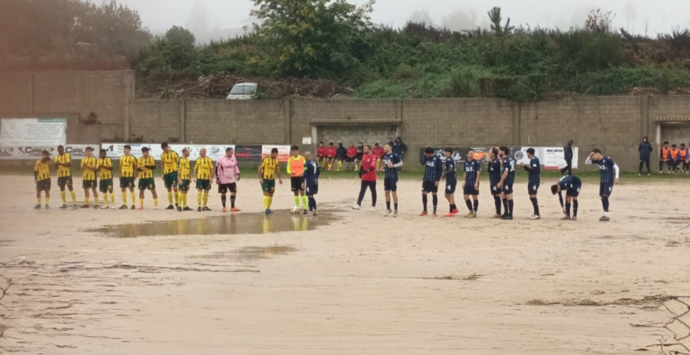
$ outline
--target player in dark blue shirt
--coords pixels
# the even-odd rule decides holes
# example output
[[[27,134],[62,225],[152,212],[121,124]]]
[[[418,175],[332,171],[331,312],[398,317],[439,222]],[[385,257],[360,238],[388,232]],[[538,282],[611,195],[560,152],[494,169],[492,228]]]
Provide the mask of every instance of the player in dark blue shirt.
[[[437,193],[440,180],[443,172],[443,163],[438,155],[437,156],[432,148],[426,148],[421,160],[420,163],[425,166],[425,170],[422,188],[422,200],[424,209],[420,216],[425,216],[428,214],[427,209],[427,194],[431,192],[433,203],[433,216],[436,216],[438,201]]]
[[[579,205],[577,199],[581,189],[582,183],[580,179],[573,175],[563,176],[556,184],[551,186],[551,191],[554,195],[558,193],[559,197],[559,201],[563,210],[564,215],[563,220],[577,220],[577,214]],[[566,191],[566,197],[565,206],[563,200],[562,191]],[[573,216],[570,215],[571,209],[571,202],[573,209]]]
[[[464,199],[469,210],[469,214],[464,217],[468,218],[477,218],[479,187],[479,181],[481,173],[481,163],[475,159],[475,151],[470,148],[467,153],[464,168],[464,181],[463,183]],[[469,200],[471,195],[473,203]]]
[[[397,192],[398,170],[404,165],[401,158],[398,154],[393,153],[391,144],[389,143],[384,145],[384,150],[385,154],[383,158],[384,174],[384,185],[386,205],[386,211],[384,216],[387,216],[393,213],[393,217],[398,217],[398,201]],[[391,193],[393,196],[394,206],[395,210],[391,212]]]
[[[513,220],[513,209],[514,205],[513,196],[513,186],[515,175],[515,160],[511,157],[509,148],[504,146],[499,148],[499,156],[502,160],[502,169],[503,171],[501,181],[496,185],[501,190],[504,208],[504,213],[501,218],[505,220]]]
[[[501,181],[502,173],[501,166],[501,162],[499,158],[498,159],[499,152],[498,148],[493,147],[490,151],[488,155],[489,160],[488,165],[489,176],[490,186],[490,192],[494,199],[496,211],[492,218],[501,218],[501,207],[502,203],[501,196],[501,189],[497,187],[498,183]]]
[[[305,161],[304,168],[303,184],[302,188],[306,191],[306,195],[308,198],[309,211],[315,216],[317,215],[317,208],[316,201],[314,196],[318,193],[318,178],[320,174],[320,169],[319,165],[317,161],[311,159],[311,152],[305,152],[304,157]]]
[[[444,215],[444,217],[452,217],[459,212],[455,203],[454,194],[456,189],[457,181],[457,174],[456,163],[453,157],[453,150],[450,148],[446,148],[444,151],[445,160],[444,165],[444,169],[442,177],[446,181],[446,185],[444,193],[445,197],[448,201],[450,210],[448,214]]]
[[[519,166],[523,167],[528,173],[528,192],[531,201],[533,205],[534,214],[529,218],[533,220],[537,220],[541,218],[538,204],[537,195],[540,184],[540,176],[541,168],[539,159],[535,155],[535,151],[532,147],[527,150],[527,155],[529,159],[529,164],[520,163]]]
[[[604,211],[604,215],[599,220],[605,222],[610,220],[609,213],[609,198],[612,192],[614,183],[619,183],[619,168],[610,157],[603,156],[602,152],[598,149],[593,149],[585,163],[586,165],[594,164],[598,164],[600,172],[600,194]]]

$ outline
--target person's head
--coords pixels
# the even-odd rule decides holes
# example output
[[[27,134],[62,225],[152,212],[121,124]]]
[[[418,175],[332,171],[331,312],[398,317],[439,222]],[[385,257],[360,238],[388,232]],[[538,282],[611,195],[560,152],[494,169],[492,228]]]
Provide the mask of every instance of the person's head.
[[[648,136],[647,138],[646,136],[642,138],[643,142],[646,142],[644,143],[648,142]]]
[[[319,147],[323,147],[324,146],[324,142],[322,141],[320,142],[319,143]]]
[[[529,158],[533,158],[535,154],[535,149],[531,148],[530,148],[526,151]]]
[[[167,142],[163,142],[162,144],[161,142],[161,147],[163,151],[167,153],[170,149],[168,144]]]
[[[508,147],[503,146],[499,148],[499,157],[501,158],[505,158],[510,156],[510,152]]]
[[[148,147],[144,147],[140,150],[142,150],[142,153],[143,157],[148,157],[149,155],[149,149]]]
[[[227,147],[225,153],[226,153],[226,157],[232,157],[234,153],[234,152],[233,148],[229,147]]]
[[[363,144],[363,143],[364,142],[359,142],[358,145],[361,149],[364,145]]]
[[[574,144],[574,140],[570,139],[571,140],[568,140],[567,144],[571,145]]]
[[[377,148],[379,148],[379,146],[380,148],[379,143],[375,143],[374,147]]]
[[[475,151],[473,149],[469,149],[467,153],[466,154],[467,160],[470,161],[474,160],[475,156]]]
[[[498,148],[494,147],[490,149],[489,156],[492,159],[498,158],[499,152]]]
[[[433,148],[429,147],[427,147],[424,152],[425,156],[429,158],[433,157],[434,153],[434,152]]]
[[[452,148],[446,148],[444,151],[444,155],[446,158],[450,158],[452,156],[453,152]]]
[[[666,147],[668,147],[669,143],[670,142],[666,141],[664,143],[663,141],[663,146]]]
[[[591,160],[600,160],[604,157],[603,156],[602,152],[598,149],[594,149],[590,152],[589,156]]]
[[[49,161],[50,159],[50,152],[49,154],[48,150],[43,150],[42,153],[42,161]]]
[[[64,154],[65,148],[64,150],[64,146],[60,145],[56,148],[58,149],[58,153],[61,155]]]
[[[555,184],[551,186],[551,191],[553,195],[554,195],[561,191],[561,188],[559,184]]]
[[[367,145],[363,147],[364,154],[368,155],[369,154],[371,153],[372,149],[373,148],[369,145]]]
[[[100,149],[99,153],[99,157],[102,159],[106,158],[107,156],[107,151],[104,149]]]
[[[343,143],[338,143],[339,148],[342,148],[343,147]],[[333,143],[331,143],[331,146],[333,146]]]
[[[199,152],[199,155],[202,157],[206,157],[206,152],[207,152],[206,148],[201,148]]]
[[[182,151],[183,155],[183,157],[187,158],[191,155],[190,154],[189,148],[185,147]]]
[[[334,143],[332,142],[330,142],[329,145],[330,147],[334,147]],[[342,146],[342,143],[340,143],[340,146]]]
[[[396,137],[398,138],[394,141],[397,143],[401,143],[402,142],[401,137]]]
[[[672,144],[671,148],[674,149],[678,148],[677,147],[676,144]]]
[[[296,145],[292,145],[291,148],[291,153],[293,157],[297,157],[299,154],[299,147]]]
[[[131,146],[129,145],[125,145],[124,148],[124,152],[126,156],[127,154],[127,156],[131,154]]]
[[[350,144],[350,147],[354,147],[354,143],[352,141]]]
[[[277,148],[273,148],[271,151],[271,158],[276,159],[278,155],[278,150]]]
[[[390,154],[392,152],[392,148],[390,144],[391,143],[388,143],[384,145],[384,149],[385,153]]]
[[[304,154],[304,158],[307,160],[310,160],[311,158],[311,153],[308,151],[307,150]]]
[[[685,149],[686,146],[685,143],[683,143],[680,145],[680,149]]]
[[[88,146],[88,148],[87,146],[85,150],[86,152],[86,156],[88,157],[92,157],[93,155],[93,151],[94,149],[92,147]]]

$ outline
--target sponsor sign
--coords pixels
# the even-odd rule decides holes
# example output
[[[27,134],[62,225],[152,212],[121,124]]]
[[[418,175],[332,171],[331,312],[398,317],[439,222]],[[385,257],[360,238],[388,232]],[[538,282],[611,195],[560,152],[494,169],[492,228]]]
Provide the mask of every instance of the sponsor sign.
[[[39,159],[42,155],[42,150],[47,150],[50,154],[51,158],[58,154],[56,146],[47,147],[41,146],[21,145],[23,146],[0,146],[0,160],[30,160]],[[90,146],[95,149],[94,154],[97,157],[99,148],[98,144],[89,145],[85,144],[83,145],[64,145],[66,153],[69,153],[73,159],[80,159],[86,157],[86,148]]]
[[[278,158],[279,162],[287,162],[290,155],[290,145],[262,145],[262,160],[266,157],[271,155],[271,151],[274,147],[278,149]]]
[[[262,157],[262,145],[237,145],[235,151],[235,155],[238,161],[251,162],[260,162]]]
[[[124,146],[128,144],[131,146],[131,154],[137,158],[142,156],[142,147],[149,147],[149,154],[154,157],[154,159],[159,160],[163,151],[159,144],[137,143],[107,143],[102,145],[102,149],[106,149],[107,156],[113,159],[118,159],[124,155]],[[194,161],[200,156],[201,149],[206,149],[206,153],[208,157],[215,161],[224,155],[226,148],[231,148],[235,149],[235,145],[196,145],[170,144],[170,149],[178,153],[178,155],[182,156],[182,151],[184,148],[188,148],[190,152],[189,160]]]
[[[531,147],[535,149],[535,154],[546,170],[554,170],[562,168],[566,166],[564,158],[564,151],[562,147]],[[530,147],[510,147],[510,155],[516,160],[517,164],[523,163],[529,165],[529,159],[526,152]],[[464,164],[469,147],[453,147],[452,158],[459,164]],[[488,153],[492,147],[474,147],[471,149],[475,150],[475,159],[479,160],[483,163],[486,163],[488,159]],[[578,148],[573,147],[573,169],[578,169]],[[444,152],[445,148],[434,148],[435,154],[445,159]],[[425,148],[420,148],[420,162],[424,154]]]
[[[65,145],[66,141],[67,118],[26,118],[19,119],[11,118],[3,118],[0,122],[0,146],[12,147],[25,146],[50,146]]]

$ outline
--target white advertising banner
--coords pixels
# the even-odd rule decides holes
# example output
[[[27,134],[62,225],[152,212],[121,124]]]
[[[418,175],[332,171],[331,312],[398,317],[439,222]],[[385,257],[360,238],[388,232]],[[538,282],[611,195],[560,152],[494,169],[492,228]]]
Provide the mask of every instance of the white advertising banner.
[[[102,145],[102,149],[106,149],[107,156],[114,159],[118,159],[124,155],[124,146],[128,144],[132,147],[131,154],[138,158],[142,156],[141,148],[148,147],[150,150],[149,154],[157,160],[159,160],[163,151],[159,144],[135,143],[106,143]],[[190,152],[190,160],[194,161],[200,156],[199,151],[205,147],[208,158],[209,156],[214,162],[224,155],[227,148],[231,148],[235,149],[235,145],[198,145],[170,144],[170,149],[178,153],[181,157],[183,148],[189,148]]]
[[[546,170],[553,170],[560,169],[566,166],[566,163],[564,157],[564,149],[561,147],[531,147],[535,149],[535,154]],[[527,156],[527,151],[530,147],[522,147],[514,151],[514,157],[519,165],[520,163],[529,164],[529,159]],[[578,169],[578,148],[573,146],[573,154],[572,169]]]
[[[32,146],[27,145],[23,146],[0,146],[0,160],[35,160],[40,159],[43,150],[47,150],[50,154],[52,160],[58,153],[56,146],[47,147],[41,146]],[[94,154],[96,157],[98,154],[98,144],[89,145],[87,144],[82,144],[78,145],[64,145],[66,153],[69,153],[73,159],[80,159],[85,157],[86,148],[90,146],[95,149]]]
[[[29,146],[50,146],[65,145],[66,141],[67,118],[24,118],[20,119],[4,118],[0,122],[0,146],[8,147]]]

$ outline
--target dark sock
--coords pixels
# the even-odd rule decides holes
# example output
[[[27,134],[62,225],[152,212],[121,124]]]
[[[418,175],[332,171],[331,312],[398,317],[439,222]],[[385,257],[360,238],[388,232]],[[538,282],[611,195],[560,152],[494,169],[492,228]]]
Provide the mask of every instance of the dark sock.
[[[534,213],[535,215],[540,216],[538,202],[537,198],[530,198],[531,201],[533,205]]]
[[[221,196],[221,199],[223,207],[226,207],[226,196]]]
[[[423,206],[424,210],[422,211],[427,212],[427,204],[428,200],[427,195],[423,195],[422,198]]]
[[[394,203],[394,207],[395,211],[398,211],[398,203]]]
[[[573,216],[576,217],[577,217],[578,210],[579,204],[577,200],[574,200],[573,203]]]
[[[503,203],[503,207],[504,213],[502,214],[507,216],[509,213],[508,205],[508,201],[505,197],[502,201]]]
[[[571,214],[571,205],[570,203],[566,203],[565,206],[566,212],[566,216],[570,216]]]
[[[471,200],[466,200],[466,205],[469,211],[472,212],[473,212],[473,208]]]
[[[391,205],[390,201],[386,201],[386,209],[389,210],[390,210],[390,203]]]
[[[236,196],[232,196],[230,197],[231,203],[231,208],[234,208],[235,206],[235,204]]]
[[[474,202],[473,205],[474,209],[473,213],[474,211],[475,215],[478,210],[479,203],[478,199],[473,201]]]
[[[609,201],[608,197],[602,197],[602,201],[604,212],[608,212],[609,210]]]
[[[496,213],[496,214],[500,215],[501,213],[501,204],[502,202],[499,196],[494,196],[495,205]]]
[[[438,200],[438,196],[437,195],[433,195],[432,198],[433,206],[433,210],[435,214],[437,211]]]
[[[508,215],[512,217],[513,215],[514,202],[511,198],[509,201],[508,199],[508,211],[509,211]]]

